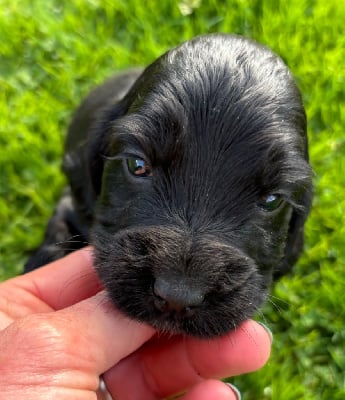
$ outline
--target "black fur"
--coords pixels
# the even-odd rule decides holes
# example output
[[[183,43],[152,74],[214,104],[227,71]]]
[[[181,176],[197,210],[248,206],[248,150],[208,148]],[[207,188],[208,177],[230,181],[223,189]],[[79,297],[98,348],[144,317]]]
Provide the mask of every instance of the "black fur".
[[[65,195],[48,227],[46,240],[25,268],[29,270],[61,256],[71,250],[70,237],[79,235],[75,248],[90,242],[95,246],[95,267],[113,302],[130,317],[150,323],[159,330],[205,337],[220,335],[236,327],[242,321],[252,316],[265,299],[270,280],[287,272],[297,260],[303,245],[303,227],[311,203],[311,173],[308,160],[305,114],[300,94],[289,71],[283,62],[267,48],[239,36],[217,34],[198,37],[169,51],[143,71],[130,71],[111,79],[92,92],[77,110],[68,132],[64,168],[70,183],[73,202]],[[127,159],[144,160],[149,169],[147,176],[135,176],[128,170]],[[65,241],[66,247],[56,244]]]

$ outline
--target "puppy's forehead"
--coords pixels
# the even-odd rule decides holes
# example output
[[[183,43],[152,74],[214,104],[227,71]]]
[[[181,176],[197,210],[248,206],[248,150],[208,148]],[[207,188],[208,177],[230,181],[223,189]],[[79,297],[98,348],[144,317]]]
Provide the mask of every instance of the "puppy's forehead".
[[[245,38],[232,35],[221,35],[217,34],[198,37],[179,46],[169,51],[148,67],[142,76],[138,89],[141,94],[140,98],[144,100],[147,95],[153,94],[173,96],[177,97],[181,102],[186,101],[192,102],[203,96],[209,101],[215,95],[226,95],[225,101],[235,101],[246,96],[256,93],[272,101],[284,103],[287,97],[295,97],[297,104],[301,102],[300,96],[290,72],[282,60],[269,49],[257,43]]]
[[[172,136],[176,136],[176,143],[183,141],[209,142],[219,146],[228,146],[230,142],[253,139],[257,140],[265,132],[288,133],[303,136],[305,132],[305,115],[299,92],[288,69],[282,61],[268,49],[250,40],[240,37],[228,35],[206,35],[185,43],[168,52],[147,68],[129,95],[130,100],[129,113],[134,113],[139,117],[138,122],[149,130],[151,138],[168,140]]]

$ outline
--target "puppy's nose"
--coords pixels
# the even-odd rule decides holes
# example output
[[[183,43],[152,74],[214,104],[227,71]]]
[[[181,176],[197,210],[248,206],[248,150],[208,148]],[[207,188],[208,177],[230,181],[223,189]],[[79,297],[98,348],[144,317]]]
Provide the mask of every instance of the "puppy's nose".
[[[155,296],[154,301],[156,308],[164,312],[170,312],[172,311],[177,313],[188,312],[190,313],[194,309],[201,305],[204,300],[204,294],[202,289],[181,280],[157,278],[153,287],[153,291]]]

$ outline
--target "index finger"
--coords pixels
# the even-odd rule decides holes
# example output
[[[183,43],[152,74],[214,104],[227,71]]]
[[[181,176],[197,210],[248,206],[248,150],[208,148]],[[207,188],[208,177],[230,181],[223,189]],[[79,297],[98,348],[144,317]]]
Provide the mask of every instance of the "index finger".
[[[24,275],[8,280],[0,285],[2,293],[10,292],[12,299],[17,297],[17,302],[21,300],[18,297],[21,291],[27,302],[27,295],[31,295],[35,299],[40,301],[54,310],[65,308],[97,293],[102,287],[100,282],[93,267],[92,250],[91,246],[72,253],[65,257]],[[33,311],[41,311],[36,309]]]

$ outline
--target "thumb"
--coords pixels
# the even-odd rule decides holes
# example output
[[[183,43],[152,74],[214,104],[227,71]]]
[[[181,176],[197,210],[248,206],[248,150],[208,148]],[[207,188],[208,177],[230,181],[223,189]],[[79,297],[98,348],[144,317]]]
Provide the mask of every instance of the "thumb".
[[[98,377],[122,359],[136,350],[154,334],[153,328],[128,319],[124,316],[111,305],[104,292],[100,292],[95,296],[60,311],[40,314],[33,314],[15,321],[0,333],[0,368],[1,372],[0,387],[1,394],[10,390],[18,396],[18,392],[30,394],[26,399],[40,399],[43,388],[59,388],[59,390],[84,390],[95,391],[98,386]],[[54,392],[64,396],[65,392]],[[8,399],[19,398],[7,396]],[[57,398],[70,398],[66,397],[57,396]]]

